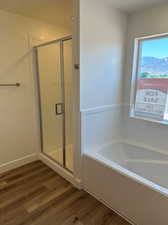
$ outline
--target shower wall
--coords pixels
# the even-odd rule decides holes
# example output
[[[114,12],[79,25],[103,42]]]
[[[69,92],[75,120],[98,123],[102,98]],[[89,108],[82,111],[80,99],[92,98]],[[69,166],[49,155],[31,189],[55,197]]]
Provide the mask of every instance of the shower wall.
[[[40,151],[39,128],[39,119],[35,80],[35,75],[32,69],[32,53],[30,44],[36,44],[40,42],[44,42],[69,35],[70,31],[59,27],[43,23],[33,19],[10,13],[0,10],[0,23],[1,27],[0,44],[0,83],[11,83],[20,82],[21,86],[18,88],[0,88],[0,125],[1,123],[0,138],[1,147],[0,156],[0,172],[22,164],[29,161],[36,159],[36,153]]]
[[[134,38],[148,35],[152,35],[162,33],[168,33],[168,4],[163,4],[162,6],[144,10],[133,14],[129,16],[128,25],[128,37],[127,48],[126,63],[124,75],[124,95],[125,101],[124,99],[125,104],[124,117],[124,138],[132,142],[136,142],[141,145],[145,145],[150,147],[154,147],[161,150],[168,151],[168,144],[167,140],[168,126],[146,121],[130,118],[129,117],[129,104],[131,83],[132,69],[132,63],[134,43]]]

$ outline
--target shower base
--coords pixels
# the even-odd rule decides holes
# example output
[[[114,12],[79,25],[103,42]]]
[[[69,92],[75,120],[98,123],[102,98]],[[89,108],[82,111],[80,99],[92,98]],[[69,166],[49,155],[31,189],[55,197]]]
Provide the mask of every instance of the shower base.
[[[66,148],[66,168],[71,171],[73,172],[73,150],[72,145],[68,145]],[[61,149],[60,148],[58,149],[59,148],[55,149],[53,151],[53,149],[48,152],[47,153],[48,157],[49,156],[56,161],[61,164],[63,164],[63,153]]]

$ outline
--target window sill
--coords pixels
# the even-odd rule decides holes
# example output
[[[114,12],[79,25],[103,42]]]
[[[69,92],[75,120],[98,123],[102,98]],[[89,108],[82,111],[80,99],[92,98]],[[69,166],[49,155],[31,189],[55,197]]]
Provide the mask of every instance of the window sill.
[[[143,117],[134,115],[133,113],[130,113],[129,117],[130,115],[130,118],[134,119],[132,118],[137,119],[138,119],[150,122],[157,123],[163,125],[168,125],[168,121],[162,121],[155,119]]]

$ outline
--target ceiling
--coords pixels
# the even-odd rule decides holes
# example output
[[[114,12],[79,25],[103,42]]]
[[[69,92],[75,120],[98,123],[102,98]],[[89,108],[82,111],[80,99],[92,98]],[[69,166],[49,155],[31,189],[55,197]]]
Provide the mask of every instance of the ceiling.
[[[154,7],[160,4],[165,3],[167,2],[168,4],[168,0],[106,0],[110,3],[116,7],[120,9],[129,13],[133,13],[132,12],[147,8],[152,7]]]
[[[0,9],[15,13],[20,14],[24,16],[32,17],[48,23],[53,24],[60,26],[64,26],[65,27],[70,26],[71,22],[72,13],[73,9],[72,4],[72,0],[0,0]]]
[[[61,26],[67,29],[71,27],[71,20],[73,8],[72,5],[73,0],[0,0],[0,9],[2,9],[11,12],[20,14],[25,16],[32,17],[45,22],[59,26]],[[168,0],[105,0],[107,1],[115,7],[125,11],[129,13],[145,8],[152,7],[165,2],[168,2]]]

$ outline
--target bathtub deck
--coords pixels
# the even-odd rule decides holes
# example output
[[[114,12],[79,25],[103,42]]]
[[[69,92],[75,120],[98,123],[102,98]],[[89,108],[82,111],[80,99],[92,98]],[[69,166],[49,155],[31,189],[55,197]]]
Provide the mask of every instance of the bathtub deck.
[[[49,168],[41,162],[37,161],[14,170],[0,175],[0,225],[131,225],[124,220],[84,191],[79,191]]]

